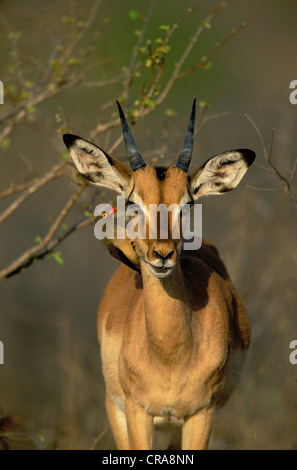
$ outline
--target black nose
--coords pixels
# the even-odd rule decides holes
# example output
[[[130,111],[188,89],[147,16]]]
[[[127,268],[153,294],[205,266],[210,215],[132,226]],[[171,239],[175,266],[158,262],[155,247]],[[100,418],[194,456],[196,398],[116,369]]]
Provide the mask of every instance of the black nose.
[[[172,250],[165,252],[160,250],[154,249],[153,252],[155,256],[163,261],[163,262],[171,258],[174,253],[174,251]]]

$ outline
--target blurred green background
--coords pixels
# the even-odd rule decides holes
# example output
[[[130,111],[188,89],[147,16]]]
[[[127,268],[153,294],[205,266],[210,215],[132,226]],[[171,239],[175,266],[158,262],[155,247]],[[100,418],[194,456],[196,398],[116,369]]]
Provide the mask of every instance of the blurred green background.
[[[0,284],[0,338],[4,346],[4,364],[0,366],[0,412],[14,423],[4,429],[12,448],[113,449],[114,445],[105,412],[104,388],[96,330],[96,311],[101,296],[108,281],[118,264],[95,237],[92,225],[68,238],[59,248],[64,264],[60,265],[52,258],[44,260]],[[138,145],[144,153],[162,146],[165,138],[169,146],[164,161],[174,161],[180,149],[193,97],[200,102],[213,102],[205,114],[196,139],[191,167],[192,171],[211,156],[227,149],[245,147],[257,151],[257,164],[250,169],[244,180],[246,185],[264,188],[284,188],[283,182],[273,173],[264,170],[265,162],[262,143],[247,114],[257,126],[268,150],[274,128],[273,159],[280,172],[288,178],[297,156],[297,107],[289,103],[290,82],[297,79],[296,54],[296,1],[235,0],[214,19],[211,29],[205,30],[186,62],[185,70],[205,55],[235,27],[252,18],[252,22],[219,51],[208,70],[201,69],[177,82],[161,105],[150,115],[138,122],[133,132]],[[289,363],[290,341],[297,339],[296,292],[296,225],[297,207],[284,191],[257,191],[241,185],[235,192],[203,200],[203,235],[215,243],[248,310],[252,329],[252,340],[249,356],[238,388],[224,409],[217,414],[210,448],[247,449],[297,449],[297,366]],[[11,132],[9,146],[0,149],[0,192],[9,187],[12,181],[30,180],[44,173],[60,160],[64,146],[58,133],[57,115],[61,116],[69,130],[87,137],[101,119],[106,119],[116,110],[114,105],[102,116],[98,111],[103,104],[116,99],[121,89],[121,82],[99,88],[79,86],[42,103],[35,109],[33,122],[24,121]],[[94,3],[88,0],[74,3],[61,0],[52,2],[0,0],[0,76],[5,88],[12,56],[7,27],[23,33],[17,46],[30,80],[41,62],[46,65],[55,41],[59,42],[58,28],[62,18],[68,17],[74,8],[80,18],[87,18]],[[143,0],[102,0],[89,34],[101,28],[100,37],[92,54],[92,61],[102,61],[102,65],[90,71],[88,80],[101,80],[116,76],[128,65],[137,37],[134,32],[142,27],[141,19],[131,19],[131,10],[146,15],[150,2]],[[73,181],[65,176],[50,183],[30,198],[0,226],[0,270],[33,245],[37,236],[42,237],[73,191]],[[147,39],[162,36],[159,25],[172,25],[190,7],[199,7],[178,29],[170,40],[171,49],[166,58],[165,82],[196,28],[219,2],[213,1],[186,1],[158,0],[146,33]],[[66,221],[71,224],[80,218],[95,192],[91,187],[83,195]],[[102,137],[96,136],[96,143],[107,149],[121,135],[118,127]],[[144,76],[133,82],[130,94],[130,105],[137,99]],[[122,144],[113,154],[119,158],[125,155]],[[0,106],[0,117],[8,111],[9,103]],[[9,202],[0,199],[0,212],[4,211]],[[171,118],[166,115],[168,108],[177,114]],[[291,184],[296,196],[296,174]]]

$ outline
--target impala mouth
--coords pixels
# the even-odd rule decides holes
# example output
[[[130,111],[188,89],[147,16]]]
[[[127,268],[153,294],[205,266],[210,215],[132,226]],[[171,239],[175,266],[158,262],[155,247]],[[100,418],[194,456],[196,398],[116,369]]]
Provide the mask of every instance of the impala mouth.
[[[155,266],[150,263],[147,263],[151,272],[155,277],[164,278],[169,276],[172,272],[175,266],[175,265],[168,267],[164,266],[160,267]]]

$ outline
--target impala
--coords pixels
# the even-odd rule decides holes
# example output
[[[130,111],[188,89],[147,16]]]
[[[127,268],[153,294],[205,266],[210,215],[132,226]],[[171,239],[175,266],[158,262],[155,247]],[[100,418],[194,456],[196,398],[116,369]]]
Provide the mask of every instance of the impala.
[[[215,410],[225,403],[237,384],[246,356],[250,340],[249,321],[242,301],[235,289],[215,246],[205,240],[197,251],[183,250],[183,238],[173,238],[170,224],[167,239],[162,238],[157,226],[155,239],[149,237],[120,240],[109,240],[107,244],[111,253],[123,262],[114,274],[102,298],[98,313],[98,331],[106,389],[106,408],[118,449],[153,449],[154,430],[166,430],[166,439],[172,426],[181,429],[181,449],[207,449]],[[148,209],[150,204],[178,205],[181,209],[186,204],[194,204],[202,196],[224,193],[235,188],[256,157],[253,151],[245,149],[227,151],[211,158],[189,176],[188,171],[192,154],[195,117],[195,99],[194,101],[185,139],[176,164],[169,167],[154,167],[145,163],[136,145],[121,107],[117,102],[124,138],[131,169],[95,145],[75,135],[65,134],[63,139],[79,172],[92,183],[112,189],[124,196],[127,204],[137,204],[145,214],[145,234],[149,233]]]

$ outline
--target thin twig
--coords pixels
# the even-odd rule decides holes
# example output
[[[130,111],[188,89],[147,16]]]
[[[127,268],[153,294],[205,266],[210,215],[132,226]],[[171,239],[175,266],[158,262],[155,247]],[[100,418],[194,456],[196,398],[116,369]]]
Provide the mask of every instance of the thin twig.
[[[9,188],[5,190],[0,193],[0,199],[3,199],[22,191],[30,187],[36,180],[35,178],[33,181],[29,181],[29,182],[16,185],[12,183],[10,187],[11,188]]]
[[[31,88],[31,94],[26,101],[7,113],[9,121],[5,121],[6,126],[0,136],[0,143],[27,115],[29,109],[78,85],[85,87],[96,86],[105,86],[109,84],[118,82],[126,78],[120,96],[129,99],[129,91],[135,75],[135,71],[144,65],[142,61],[137,63],[139,48],[143,42],[157,0],[152,0],[139,37],[128,67],[128,72],[122,73],[109,79],[89,82],[85,80],[86,73],[99,64],[94,62],[82,68],[82,62],[79,70],[70,68],[68,63],[77,45],[85,35],[90,26],[95,19],[97,12],[102,0],[95,0],[92,10],[86,23],[81,29],[76,21],[71,42],[67,44],[62,54],[51,56],[58,60],[60,68],[58,76],[54,69],[50,68],[47,73],[35,88]],[[85,217],[57,236],[57,232],[62,222],[86,187],[88,183],[80,181],[80,187],[71,197],[49,229],[45,237],[38,243],[24,253],[0,273],[0,280],[3,280],[31,266],[34,262],[47,256],[64,240],[73,233],[95,222],[95,217]],[[178,62],[163,89],[155,102],[155,106],[140,106],[137,118],[141,118],[155,111],[156,107],[164,101],[175,82],[193,70],[182,72],[182,68],[198,39],[209,23],[232,0],[227,0],[218,5],[214,10],[197,29],[185,48]],[[2,221],[14,212],[28,197],[39,189],[50,180],[49,172],[30,186],[21,188],[21,184],[3,192],[0,196],[6,197],[19,191],[24,190],[23,194],[2,214]],[[91,135],[93,137],[101,133],[105,133],[120,125],[120,120],[113,118],[105,124],[99,123]],[[160,82],[165,67],[160,66],[157,73],[152,72],[152,82],[147,93],[147,97],[151,98]],[[164,40],[165,46],[176,29],[176,25],[181,23],[191,12],[190,10],[172,26]],[[101,114],[113,104],[113,100],[102,105],[99,111],[100,119],[104,119]],[[122,134],[110,148],[108,152],[112,152],[122,142]],[[222,42],[220,47],[211,52],[207,58],[212,57],[231,37],[227,36]],[[201,121],[205,112],[205,108],[200,115]],[[242,25],[235,32],[239,31]],[[61,164],[61,168],[66,166]]]
[[[268,156],[266,148],[264,141],[264,140],[261,133],[259,129],[253,120],[248,114],[244,114],[244,115],[250,122],[254,128],[257,134],[261,144],[263,151],[265,159],[268,161]]]
[[[15,212],[29,197],[46,184],[56,178],[59,174],[65,167],[65,163],[60,163],[54,167],[42,177],[35,182],[35,184],[30,185],[25,192],[10,205],[0,216],[0,224]]]
[[[17,40],[15,34],[12,30],[12,28],[7,18],[6,17],[2,17],[2,23],[6,29],[10,34],[8,34],[9,40],[10,38],[11,50],[11,54],[14,60],[16,73],[17,78],[20,88],[25,88],[25,81],[23,72],[21,62],[17,45]]]
[[[83,87],[92,87],[90,88],[101,87],[106,86],[110,84],[116,83],[124,79],[126,75],[124,72],[120,74],[105,80],[89,81],[82,82],[81,85]]]
[[[84,216],[70,227],[61,234],[55,238],[50,239],[47,244],[45,248],[43,248],[44,242],[43,245],[39,244],[38,249],[33,257],[32,255],[25,259],[17,263],[14,263],[0,273],[0,281],[7,279],[29,268],[33,264],[37,261],[39,261],[49,256],[57,246],[61,244],[63,241],[74,233],[82,229],[87,227],[95,222],[97,217],[95,216],[90,217],[88,216]],[[94,194],[89,209],[89,213],[94,209],[97,196],[98,196],[98,189]],[[61,219],[59,224],[60,226],[62,221]],[[71,208],[71,206],[67,212],[68,213]],[[78,192],[81,190],[79,188]],[[54,234],[52,232],[51,236]]]
[[[281,192],[284,190],[281,188],[267,188],[257,187],[243,183],[241,183],[245,188],[254,190],[258,191],[267,192]]]
[[[292,170],[289,172],[291,173],[290,177],[288,181],[289,181],[289,184],[291,184],[293,179],[296,172],[297,166],[297,156],[294,162]]]
[[[188,8],[185,14],[176,21],[169,30],[166,37],[164,41],[164,47],[168,46],[169,41],[173,34],[186,18],[187,18],[194,12],[198,9],[198,7],[194,7],[192,8]],[[147,98],[150,99],[152,98],[158,85],[159,84],[163,74],[164,68],[164,63],[163,61],[163,65],[159,67],[159,68],[158,72],[156,76],[154,76],[151,86],[147,94]]]
[[[181,69],[193,48],[198,39],[207,26],[206,25],[212,21],[222,9],[226,7],[232,0],[228,0],[225,2],[220,3],[206,19],[199,26],[183,52],[170,78],[155,102],[155,107],[140,107],[138,111],[138,119],[142,118],[152,113],[158,105],[159,105],[164,101],[179,76]],[[120,120],[117,118],[105,124],[99,123],[91,134],[92,138],[96,137],[98,135],[114,128],[120,125]],[[151,97],[162,76],[162,70],[160,69],[159,73],[156,77],[148,93],[148,98]],[[192,11],[188,11],[179,21],[183,21]],[[121,141],[120,137],[113,147],[113,151],[118,146]],[[170,36],[176,28],[175,29],[174,25],[170,31]]]
[[[124,91],[125,101],[128,102],[129,100],[129,91],[132,81],[135,68],[136,61],[137,59],[138,51],[142,43],[152,16],[157,0],[152,0],[149,6],[148,12],[144,20],[141,32],[138,38],[137,44],[133,51],[128,69],[128,73],[124,85]]]
[[[171,76],[163,90],[156,101],[156,104],[159,104],[163,102],[166,96],[167,96],[173,85],[178,78],[181,72],[182,67],[202,33],[206,28],[206,24],[209,24],[217,15],[222,9],[226,7],[231,0],[227,1],[219,4],[213,11],[200,25],[197,29],[181,56]]]
[[[268,153],[261,133],[259,129],[253,120],[245,113],[245,117],[249,120],[256,132],[261,143],[263,151],[264,157],[272,171],[284,184],[284,187],[279,189],[271,188],[255,188],[250,186],[249,188],[252,189],[266,191],[275,191],[279,190],[287,194],[292,203],[297,207],[297,199],[293,195],[291,189],[291,185],[294,175],[296,171],[297,163],[297,157],[295,160],[291,171],[290,178],[283,176],[276,166],[272,161],[273,140],[275,131],[273,128],[270,141],[269,151]]]
[[[82,221],[73,225],[70,229],[66,231],[61,235],[50,241],[47,247],[24,261],[17,263],[1,273],[0,274],[0,281],[7,279],[29,268],[33,264],[37,261],[42,260],[50,255],[56,247],[72,234],[94,223],[96,219],[94,216],[89,218],[85,217]]]
[[[60,226],[62,222],[76,202],[78,198],[85,189],[88,182],[82,181],[78,189],[70,198],[58,216],[53,224],[49,229],[45,237],[36,246],[32,247],[24,253],[6,268],[0,272],[0,281],[6,279],[12,275],[12,273],[19,272],[22,266],[26,266],[27,263],[32,264],[35,258],[35,255],[46,247],[50,242],[53,237]]]
[[[202,59],[194,66],[185,71],[180,73],[176,78],[177,80],[183,78],[188,75],[192,73],[202,67],[211,59],[236,35],[244,29],[250,24],[252,20],[248,20],[240,25],[236,28],[230,33],[207,55]]]
[[[202,108],[198,116],[197,121],[195,135],[197,135],[205,124],[208,121],[219,118],[220,117],[233,115],[235,113],[229,112],[224,112],[212,115],[204,118],[206,111],[207,113],[207,108],[213,104],[213,103],[223,91],[223,88],[220,88],[210,99],[207,103],[209,105]]]

